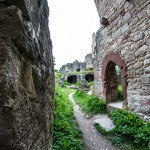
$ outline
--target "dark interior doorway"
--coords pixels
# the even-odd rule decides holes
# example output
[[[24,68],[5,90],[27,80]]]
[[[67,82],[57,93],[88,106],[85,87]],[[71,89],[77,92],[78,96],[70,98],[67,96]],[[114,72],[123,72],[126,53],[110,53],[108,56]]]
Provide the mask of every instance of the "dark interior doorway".
[[[92,74],[86,74],[85,76],[85,80],[88,82],[90,82],[94,81],[94,75]]]
[[[107,81],[107,89],[106,98],[108,103],[110,102],[114,102],[123,100],[122,92],[122,88],[121,79],[120,70],[119,68],[114,62],[110,61],[107,67],[106,77]]]
[[[67,77],[67,82],[72,83],[70,84],[75,84],[77,81],[77,76],[75,75],[71,75]]]

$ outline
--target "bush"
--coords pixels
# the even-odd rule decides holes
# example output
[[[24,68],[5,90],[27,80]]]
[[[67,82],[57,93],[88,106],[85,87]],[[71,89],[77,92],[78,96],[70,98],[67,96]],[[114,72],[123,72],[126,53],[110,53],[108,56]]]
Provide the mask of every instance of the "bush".
[[[95,114],[98,113],[102,113],[106,111],[106,105],[103,101],[98,98],[93,96],[89,96],[89,99],[87,105],[89,108],[89,110]]]
[[[134,143],[142,145],[148,145],[148,143],[150,140],[150,122],[145,123],[136,115],[128,111],[122,110],[114,110],[109,113],[110,117],[111,116],[114,123],[116,125],[115,130],[119,133],[126,136],[132,140],[133,140]]]
[[[134,139],[134,143],[138,144],[147,145],[150,141],[150,122],[146,122],[148,123],[144,123],[144,125],[139,128],[134,136],[135,140]]]
[[[86,91],[78,90],[75,92],[75,95],[81,98],[83,98],[87,96],[85,92]]]

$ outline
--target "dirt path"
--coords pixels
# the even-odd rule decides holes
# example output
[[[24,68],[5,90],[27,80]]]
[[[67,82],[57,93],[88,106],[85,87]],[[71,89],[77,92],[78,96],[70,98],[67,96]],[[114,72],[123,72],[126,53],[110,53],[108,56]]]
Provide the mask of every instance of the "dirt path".
[[[84,117],[84,113],[80,110],[78,105],[75,102],[73,98],[73,94],[75,93],[71,93],[70,95],[69,93],[69,98],[73,104],[74,108],[74,114],[79,125],[80,129],[83,133],[83,138],[85,149],[86,150],[118,150],[113,146],[112,146],[110,142],[105,139],[102,135],[100,135],[94,127],[93,124],[94,124],[94,120],[99,118],[103,116],[102,115],[98,115],[91,117],[93,118],[87,119]]]

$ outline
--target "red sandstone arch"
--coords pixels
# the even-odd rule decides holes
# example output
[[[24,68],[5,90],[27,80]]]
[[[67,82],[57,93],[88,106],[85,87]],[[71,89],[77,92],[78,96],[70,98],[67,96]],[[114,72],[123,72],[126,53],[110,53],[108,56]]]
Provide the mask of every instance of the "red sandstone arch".
[[[103,93],[105,100],[106,98],[106,104],[107,102],[107,93],[109,92],[107,88],[107,84],[109,79],[107,79],[107,74],[108,68],[111,62],[115,63],[120,69],[122,80],[122,93],[124,100],[123,104],[123,108],[127,109],[127,80],[126,82],[127,76],[127,67],[124,61],[118,54],[111,52],[105,56],[103,61],[102,64],[102,73],[103,89]]]

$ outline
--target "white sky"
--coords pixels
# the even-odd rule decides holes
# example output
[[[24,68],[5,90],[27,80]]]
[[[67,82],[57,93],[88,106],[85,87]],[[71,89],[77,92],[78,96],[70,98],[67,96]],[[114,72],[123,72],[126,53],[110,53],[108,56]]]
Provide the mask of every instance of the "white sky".
[[[48,0],[48,1],[50,5],[50,20],[49,24],[52,42],[53,44],[53,54],[55,58],[56,65],[55,68],[58,69],[64,64],[73,62],[75,60],[84,61],[86,54],[91,53],[92,37],[92,33],[97,31],[99,27],[99,19],[95,4],[94,5],[94,0]]]

